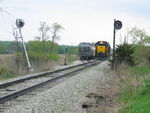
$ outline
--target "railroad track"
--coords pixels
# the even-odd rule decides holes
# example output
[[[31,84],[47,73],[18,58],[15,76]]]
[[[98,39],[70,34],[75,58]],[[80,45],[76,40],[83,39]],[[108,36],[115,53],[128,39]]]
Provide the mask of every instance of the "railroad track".
[[[70,77],[78,73],[86,68],[88,68],[95,65],[99,64],[99,63],[103,61],[99,61],[95,60],[95,61],[90,62],[73,66],[71,66],[67,68],[62,69],[49,72],[44,72],[40,74],[35,75],[30,77],[28,77],[21,79],[17,80],[2,84],[0,86],[1,90],[0,88],[0,104],[1,104],[7,101],[20,96],[32,91],[49,83],[56,82],[56,81],[65,77]],[[31,85],[27,85],[27,86],[23,84],[29,84],[31,83],[34,82],[34,86],[33,84]],[[67,69],[67,72],[62,72],[65,71],[66,71]]]
[[[66,68],[56,70],[52,71],[48,71],[35,74],[34,74],[31,76],[26,77],[19,79],[4,83],[0,84],[0,88],[4,88],[9,86],[17,84],[21,82],[23,82],[27,80],[35,79],[40,77],[44,77],[44,76],[56,73],[63,71],[64,71],[74,68],[81,66],[83,66],[89,63],[90,63],[90,61],[85,63],[84,63],[72,66],[70,66]],[[97,61],[95,60],[93,61],[91,62],[93,62]]]

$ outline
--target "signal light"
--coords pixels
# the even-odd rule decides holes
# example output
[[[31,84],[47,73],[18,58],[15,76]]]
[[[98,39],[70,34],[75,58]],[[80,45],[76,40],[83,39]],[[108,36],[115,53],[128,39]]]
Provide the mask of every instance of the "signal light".
[[[18,28],[22,28],[23,27],[25,23],[24,20],[20,19],[16,19],[16,25]]]

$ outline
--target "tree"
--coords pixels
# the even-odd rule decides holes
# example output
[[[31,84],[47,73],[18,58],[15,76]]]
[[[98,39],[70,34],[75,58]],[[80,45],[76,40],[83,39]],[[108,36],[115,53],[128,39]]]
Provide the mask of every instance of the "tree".
[[[0,8],[0,13],[4,13],[3,12],[10,15],[10,13],[9,13],[1,7]],[[4,1],[2,0],[0,0],[0,3]]]
[[[40,24],[39,33],[40,31],[40,36],[36,36],[35,39],[38,40],[42,40],[42,46],[44,54],[46,55],[46,51],[45,48],[46,50],[45,45],[45,40],[46,42],[49,38],[49,37],[48,33],[50,29],[49,25],[46,24],[46,22],[41,22]]]
[[[150,44],[150,37],[145,30],[139,29],[136,27],[135,27],[131,29],[130,34],[133,39],[133,43],[136,44],[140,44],[145,45],[146,44]]]
[[[146,66],[146,65],[150,66],[150,35],[148,35],[146,31],[141,29],[139,29],[135,27],[131,29],[130,34],[133,39],[133,40],[135,51],[133,54],[134,58],[136,63],[142,64]]]
[[[12,34],[14,37],[16,41],[16,52],[21,52],[23,48],[22,47],[20,44],[22,43],[20,42],[19,41],[19,36],[18,38],[19,34],[19,33],[17,29],[12,25]]]
[[[51,53],[53,52],[54,48],[54,44],[56,41],[57,40],[61,39],[60,38],[60,36],[58,34],[60,31],[64,29],[60,24],[56,23],[52,24],[51,30],[52,36],[52,43],[50,47],[50,58],[52,54]]]

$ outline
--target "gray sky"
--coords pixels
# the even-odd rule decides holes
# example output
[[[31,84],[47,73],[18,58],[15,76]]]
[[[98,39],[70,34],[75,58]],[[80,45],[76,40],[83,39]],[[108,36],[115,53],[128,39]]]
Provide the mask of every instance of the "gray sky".
[[[0,5],[3,9],[11,14],[2,13],[0,16],[0,40],[14,40],[14,37],[12,35],[12,26],[17,18],[21,18],[25,20],[25,25],[22,30],[25,41],[34,40],[34,36],[38,36],[38,29],[40,25],[40,21],[44,21],[50,25],[55,22],[60,23],[65,29],[60,33],[61,39],[57,42],[60,44],[78,45],[81,42],[95,42],[101,40],[106,40],[112,44],[113,30],[113,20],[116,19],[121,20],[123,24],[123,28],[117,32],[117,43],[121,43],[121,35],[123,38],[129,28],[136,26],[143,29],[150,30],[150,9],[149,4],[150,6],[150,1],[148,0],[92,0],[3,0]]]

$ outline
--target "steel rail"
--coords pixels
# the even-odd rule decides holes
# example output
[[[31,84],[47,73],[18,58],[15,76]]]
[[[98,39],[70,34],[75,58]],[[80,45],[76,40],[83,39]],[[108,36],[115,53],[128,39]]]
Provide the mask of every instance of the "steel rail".
[[[33,76],[23,78],[19,79],[4,83],[0,84],[0,88],[4,88],[18,83],[23,82],[27,80],[34,79],[39,77],[43,77],[43,76],[56,73],[67,70],[73,68],[85,65],[91,62],[86,62],[88,63],[84,63],[72,66],[65,68],[52,71],[49,71],[41,73],[34,74]],[[97,60],[92,61],[94,62]]]
[[[102,62],[103,61],[100,61],[96,63],[94,62],[93,62],[90,64],[88,64],[81,68],[73,71],[71,72],[69,72],[65,74],[58,76],[54,78],[49,79],[46,81],[32,86],[19,91],[17,91],[13,93],[6,95],[2,97],[0,97],[0,104],[2,104],[7,101],[17,97],[23,95],[36,89],[47,84],[55,81],[62,78],[67,76],[70,75],[72,76],[76,74],[75,73],[79,72],[86,68],[91,68],[89,67],[94,66]]]

